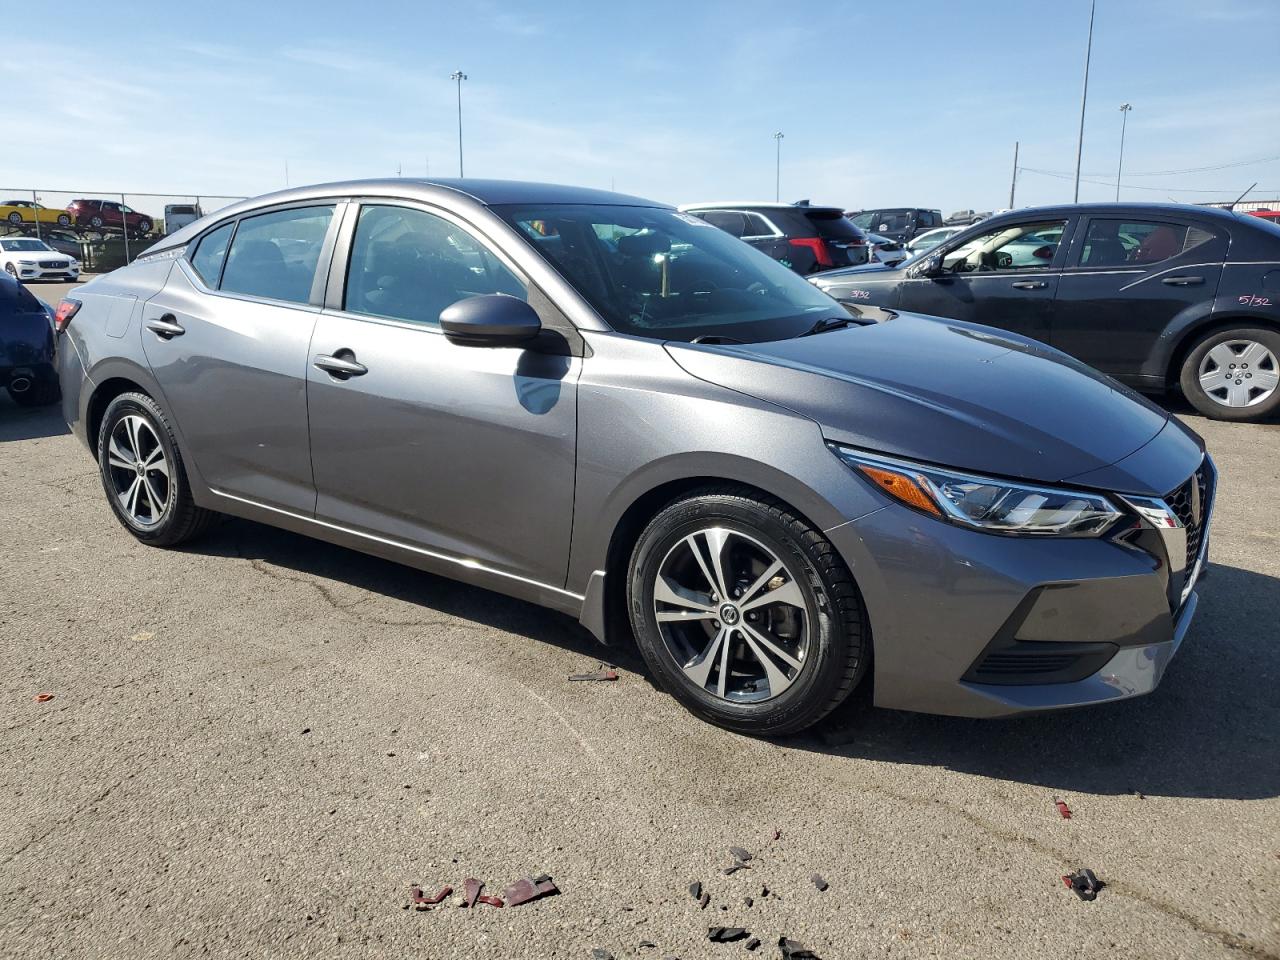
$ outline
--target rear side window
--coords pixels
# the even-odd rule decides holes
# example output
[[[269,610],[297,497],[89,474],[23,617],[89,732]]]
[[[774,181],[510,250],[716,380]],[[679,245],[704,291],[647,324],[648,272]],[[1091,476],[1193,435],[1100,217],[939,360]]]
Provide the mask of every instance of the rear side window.
[[[1091,220],[1087,231],[1081,256],[1081,266],[1105,267],[1155,264],[1179,255],[1213,239],[1214,235],[1209,231],[1185,224],[1100,218]]]
[[[220,287],[224,291],[295,303],[305,303],[309,300],[316,267],[334,208],[330,205],[284,210],[242,219],[228,253]]]
[[[699,213],[698,217],[736,237],[751,235],[747,225],[747,216],[741,212],[733,211],[710,210]]]
[[[202,238],[190,260],[192,266],[207,286],[211,288],[217,287],[227,249],[236,222],[232,221],[216,229]]]
[[[462,299],[483,294],[504,294],[527,299],[525,285],[486,248],[461,227],[425,211],[399,206],[368,205],[362,206],[351,248],[344,307],[349,312],[424,324],[436,324],[443,309]]]
[[[852,239],[857,239],[863,236],[862,232],[848,219],[839,211],[828,212],[807,212],[807,218],[811,224],[816,235],[825,239],[845,240]]]
[[[754,237],[772,236],[776,235],[776,230],[764,217],[759,214],[749,212],[744,214],[746,221],[746,227],[743,236]]]

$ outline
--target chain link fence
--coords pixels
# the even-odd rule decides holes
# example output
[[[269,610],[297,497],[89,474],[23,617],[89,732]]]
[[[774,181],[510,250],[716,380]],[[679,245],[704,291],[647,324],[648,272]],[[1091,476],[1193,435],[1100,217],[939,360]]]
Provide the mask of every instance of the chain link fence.
[[[125,193],[74,189],[0,188],[0,237],[19,236],[36,238],[61,253],[77,257],[84,272],[103,273],[128,263],[165,235],[245,197],[207,194]]]

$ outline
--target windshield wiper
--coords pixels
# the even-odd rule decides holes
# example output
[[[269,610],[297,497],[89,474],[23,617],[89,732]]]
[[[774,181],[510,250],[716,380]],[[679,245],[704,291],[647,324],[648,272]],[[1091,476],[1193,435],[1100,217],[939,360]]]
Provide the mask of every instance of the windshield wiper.
[[[861,321],[851,316],[832,316],[823,318],[815,323],[811,328],[799,336],[810,336],[851,325],[866,325]]]
[[[689,343],[696,344],[743,344],[746,342],[738,338],[715,334],[704,334],[692,339]]]

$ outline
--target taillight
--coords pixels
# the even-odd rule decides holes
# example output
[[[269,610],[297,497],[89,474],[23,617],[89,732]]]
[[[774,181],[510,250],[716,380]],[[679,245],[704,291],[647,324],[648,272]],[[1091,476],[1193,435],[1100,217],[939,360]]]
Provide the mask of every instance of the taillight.
[[[809,248],[813,253],[818,265],[828,267],[835,265],[827,249],[825,241],[818,237],[808,237],[806,238],[791,238],[789,242],[792,246]]]
[[[57,333],[64,332],[81,306],[79,301],[68,299],[62,299],[59,304],[54,317],[54,326]]]
[[[862,247],[868,245],[864,237],[858,237],[848,241],[848,246],[857,247]]]

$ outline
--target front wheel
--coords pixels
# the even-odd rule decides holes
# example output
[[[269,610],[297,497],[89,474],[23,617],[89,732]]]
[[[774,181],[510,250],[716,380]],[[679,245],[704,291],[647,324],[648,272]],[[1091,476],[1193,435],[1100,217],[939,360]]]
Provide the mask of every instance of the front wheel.
[[[1280,408],[1280,333],[1267,328],[1233,328],[1214,332],[1203,338],[1191,351],[1182,365],[1180,385],[1189,402],[1209,418],[1231,421],[1249,421],[1262,419]]]
[[[66,214],[59,214],[57,217],[57,224],[63,227],[67,227],[71,225],[71,218]]]
[[[15,210],[8,215],[8,221],[15,226],[20,226],[23,222],[21,214]]]
[[[121,524],[140,541],[154,546],[174,546],[193,538],[209,527],[218,514],[196,505],[191,493],[182,457],[165,414],[152,398],[142,393],[123,393],[110,402],[103,417],[98,439],[98,457],[102,482],[109,503]]]
[[[144,235],[150,232],[152,228],[152,223],[148,220],[141,220],[138,225],[139,235]]]
[[[661,686],[701,718],[738,732],[771,736],[795,733],[817,722],[847,698],[865,673],[871,650],[860,594],[845,564],[820,532],[782,503],[745,488],[719,487],[699,491],[663,509],[642,532],[631,558],[627,584],[630,619],[641,652]]]

